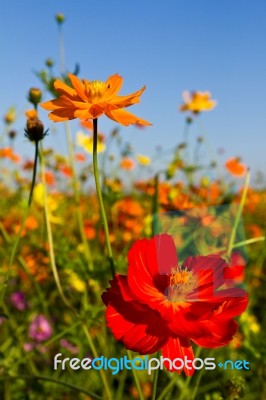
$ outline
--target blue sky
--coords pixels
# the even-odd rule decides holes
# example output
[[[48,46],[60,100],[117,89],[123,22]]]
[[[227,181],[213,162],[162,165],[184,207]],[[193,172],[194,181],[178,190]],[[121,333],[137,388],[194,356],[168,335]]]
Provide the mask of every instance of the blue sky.
[[[15,124],[21,136],[16,145],[23,154],[30,154],[31,146],[23,139],[23,112],[29,105],[25,97],[30,86],[41,86],[33,72],[42,68],[48,56],[56,61],[55,72],[59,70],[57,27],[54,17],[57,12],[64,13],[66,20],[64,26],[65,54],[66,68],[73,71],[76,61],[80,66],[80,77],[93,80],[104,80],[113,73],[118,73],[124,77],[124,83],[121,94],[129,94],[146,84],[147,88],[141,99],[141,103],[131,108],[131,112],[153,123],[152,127],[140,131],[134,127],[121,128],[121,133],[126,141],[131,142],[138,153],[153,155],[156,145],[160,144],[165,149],[174,148],[182,139],[184,115],[178,112],[178,107],[182,102],[182,91],[187,90],[209,90],[219,105],[211,112],[201,116],[208,140],[215,152],[217,148],[225,148],[225,153],[221,161],[232,156],[241,156],[244,162],[250,166],[254,176],[256,170],[266,171],[266,126],[265,122],[266,106],[265,102],[266,82],[266,45],[265,36],[266,4],[264,0],[251,1],[169,0],[163,2],[148,0],[121,1],[61,0],[46,1],[26,0],[10,0],[1,4],[0,25],[1,38],[0,42],[1,66],[0,85],[1,89],[0,111],[3,116],[9,106],[15,105],[21,114],[21,119]],[[57,124],[55,134],[51,134],[46,142],[47,147],[54,145],[63,150],[64,146],[63,127]],[[100,119],[100,130],[108,133],[115,124],[104,117]],[[47,125],[51,126],[44,110],[41,114]],[[197,135],[197,130],[194,126],[190,135]],[[76,124],[71,123],[75,132]],[[46,101],[51,97],[46,95]]]

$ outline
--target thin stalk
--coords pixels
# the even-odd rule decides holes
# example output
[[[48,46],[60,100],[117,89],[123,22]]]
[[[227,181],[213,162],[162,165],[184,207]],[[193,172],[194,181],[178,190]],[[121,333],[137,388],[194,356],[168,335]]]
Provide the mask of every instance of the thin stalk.
[[[139,395],[139,399],[141,400],[145,400],[143,395],[142,391],[138,377],[138,376],[135,369],[133,368],[132,367],[132,372],[135,382],[137,390]],[[131,351],[127,350],[127,353],[130,360],[132,361],[132,357],[130,352]]]
[[[183,400],[184,398],[187,399],[187,391],[189,387],[190,381],[191,383],[192,376],[188,376],[186,379],[186,381],[182,389],[182,392],[180,396],[179,400]],[[195,358],[198,358],[200,355],[202,349],[199,346],[196,351]]]
[[[80,204],[80,194],[79,189],[77,183],[77,178],[73,150],[73,143],[70,128],[69,122],[65,122],[65,129],[67,146],[70,163],[73,175],[72,184],[74,192],[75,208],[76,216],[82,242],[84,249],[85,257],[91,272],[94,268],[93,261],[90,249],[85,233],[83,216],[81,211]],[[59,50],[60,72],[63,77],[65,73],[65,59],[64,40],[62,27],[62,23],[58,23],[58,42]]]
[[[9,376],[8,378],[10,381],[13,380],[22,380],[26,381],[39,380],[46,381],[60,385],[81,393],[83,393],[97,400],[102,400],[102,397],[101,397],[94,393],[86,390],[76,385],[60,380],[46,376],[41,376],[37,375],[29,376],[19,375],[21,376]],[[6,381],[7,378],[3,378],[1,380],[0,378],[0,382]]]
[[[30,207],[32,199],[34,188],[36,180],[37,165],[38,161],[38,145],[39,141],[35,141],[35,152],[34,161],[33,174],[31,186],[29,198],[28,203],[28,207]]]
[[[11,400],[11,382],[9,378],[7,378],[4,382],[4,386],[5,400]]]
[[[155,235],[159,233],[159,228],[158,223],[159,215],[159,173],[161,172],[159,172],[155,175],[154,182],[154,188],[153,203],[152,212],[153,210],[152,227],[152,231],[153,235]]]
[[[159,397],[158,396],[157,400],[163,400],[167,397],[166,396],[170,391],[173,387],[174,386],[177,384],[180,386],[180,376],[175,376],[177,375],[173,376],[169,383],[165,386]]]
[[[158,368],[154,371],[153,382],[152,399],[150,400],[156,400],[157,387],[158,381],[159,372],[159,368]],[[157,352],[156,357],[158,360],[159,356],[159,352]]]
[[[11,271],[12,264],[13,264],[21,236],[21,234],[25,226],[25,223],[28,216],[32,199],[34,187],[35,185],[37,168],[38,156],[38,141],[35,141],[35,153],[34,162],[33,173],[30,192],[28,202],[28,206],[25,213],[24,213],[22,221],[20,225],[20,228],[17,234],[16,239],[14,244],[9,262],[8,269],[4,280],[3,285],[2,291],[0,297],[0,307],[3,302],[10,275]]]
[[[196,377],[196,381],[194,387],[193,386],[193,391],[191,396],[191,400],[194,400],[197,394],[201,379],[202,379],[203,373],[203,369],[201,369],[198,373]]]
[[[86,238],[84,226],[84,222],[81,207],[80,193],[78,185],[74,158],[73,147],[73,143],[70,128],[69,122],[65,122],[65,129],[67,145],[69,158],[72,171],[73,175],[72,176],[72,184],[74,192],[75,210],[79,229],[82,242],[84,249],[86,259],[90,270],[92,271],[94,268],[93,261],[89,244]]]
[[[11,329],[11,332],[15,332],[16,338],[19,343],[19,345],[22,350],[25,355],[26,353],[26,352],[24,348],[25,340],[21,333],[21,330],[17,324],[17,322],[15,318],[13,318],[5,304],[3,304],[3,310],[6,315],[7,315],[9,324]],[[35,365],[33,359],[29,358],[27,363],[26,366],[31,374],[38,374],[38,371]]]
[[[62,23],[58,23],[58,34],[59,52],[60,70],[61,75],[63,76],[65,72],[65,57],[64,40],[62,27]]]
[[[3,305],[5,294],[8,284],[11,272],[11,270],[15,257],[21,236],[21,234],[25,226],[25,223],[29,213],[29,208],[27,208],[25,214],[24,212],[23,218],[21,222],[19,230],[17,234],[8,265],[6,274],[4,280],[2,289],[0,297],[0,308],[2,304]]]
[[[47,307],[42,293],[40,287],[38,283],[31,274],[28,270],[28,267],[26,262],[23,258],[22,256],[18,256],[17,259],[22,268],[27,275],[32,284],[36,290],[40,305],[43,307],[44,312],[47,316],[48,312]],[[0,231],[6,243],[9,244],[11,243],[11,239],[9,235],[6,231],[5,228],[1,222],[0,223]]]
[[[113,278],[115,275],[115,265],[113,257],[111,245],[110,241],[108,223],[106,215],[102,196],[100,182],[98,165],[97,152],[97,118],[93,120],[93,164],[95,181],[96,189],[102,220],[103,225],[104,229],[106,244],[108,256],[111,271]]]
[[[237,212],[233,227],[232,229],[230,238],[228,246],[227,255],[229,258],[231,255],[231,253],[235,239],[237,230],[240,220],[244,205],[246,200],[248,188],[249,187],[250,177],[251,175],[249,169],[248,171],[245,178],[244,187],[241,198],[239,206]]]
[[[88,329],[85,323],[83,323],[82,326],[83,329],[88,341],[90,347],[94,358],[98,358],[99,357],[96,349],[93,342],[92,338]],[[105,389],[107,398],[108,400],[112,400],[112,395],[107,379],[106,375],[103,369],[100,369],[99,371],[102,381],[103,385]]]
[[[45,172],[44,159],[42,153],[42,149],[41,147],[41,151],[39,154],[40,157],[41,175],[44,191],[44,209],[46,228],[47,232],[47,236],[49,248],[49,252],[50,262],[54,278],[58,292],[62,300],[68,308],[70,308],[76,316],[76,311],[69,302],[67,298],[66,298],[62,287],[61,284],[56,265],[55,258],[53,239],[51,226],[49,218],[49,212],[48,208],[47,195],[45,179]]]

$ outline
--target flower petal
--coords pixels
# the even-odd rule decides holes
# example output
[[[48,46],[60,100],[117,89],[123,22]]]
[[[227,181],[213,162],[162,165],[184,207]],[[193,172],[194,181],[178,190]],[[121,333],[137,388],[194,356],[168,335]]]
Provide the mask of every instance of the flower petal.
[[[184,338],[169,338],[168,342],[163,346],[162,351],[163,357],[172,360],[179,358],[183,360],[187,357],[187,360],[192,361],[194,360],[194,355],[192,347],[190,344],[189,340],[188,340]],[[186,375],[186,376],[190,376],[194,374],[194,369],[190,362],[189,364],[188,362],[188,368],[184,366],[184,371]],[[169,363],[165,362],[167,363],[164,364],[167,369],[172,372],[176,372],[176,370],[179,374],[182,372],[182,368],[178,370],[173,368],[169,368]]]
[[[238,328],[237,322],[232,319],[224,319],[217,317],[218,318],[213,318],[205,324],[209,326],[209,334],[201,337],[202,338],[190,338],[198,345],[208,348],[216,348],[221,347],[228,344],[232,339]]]
[[[118,93],[121,88],[123,83],[123,79],[120,75],[116,74],[108,77],[108,78],[105,84],[106,86],[106,93],[104,96],[104,101],[106,101],[113,97]]]
[[[126,126],[137,123],[142,125],[146,125],[148,126],[153,125],[147,121],[142,119],[127,111],[120,109],[115,109],[111,110],[109,106],[105,111],[105,115],[116,122],[117,122],[125,126]]]
[[[152,310],[147,306],[136,301],[131,295],[131,291],[128,285],[126,277],[116,275],[111,282],[111,287],[102,296],[103,301],[107,305],[106,316],[107,325],[111,330],[116,339],[123,342],[127,349],[137,351],[141,354],[150,354],[159,350],[168,339],[170,333],[160,316],[156,311]]]
[[[176,251],[172,237],[166,234],[157,235],[150,240],[144,239],[136,241],[128,253],[128,260],[129,264],[128,271],[128,279],[129,285],[132,291],[139,300],[148,303],[152,308],[156,309],[158,305],[164,303],[166,300],[164,292],[168,284],[168,281],[166,275],[173,268],[177,266],[178,261]]]
[[[146,87],[147,86],[143,86],[141,89],[131,94],[124,96],[118,96],[114,97],[110,103],[111,104],[115,106],[115,108],[129,107],[127,106],[129,106],[140,102],[140,98],[141,94],[145,91]]]
[[[86,102],[87,100],[88,102],[88,96],[87,96],[85,91],[85,87],[81,80],[76,76],[70,73],[69,72],[68,76],[71,82],[79,97]]]
[[[58,79],[54,82],[54,87],[56,90],[60,95],[64,95],[74,97],[78,96],[76,90],[67,85],[66,83]]]

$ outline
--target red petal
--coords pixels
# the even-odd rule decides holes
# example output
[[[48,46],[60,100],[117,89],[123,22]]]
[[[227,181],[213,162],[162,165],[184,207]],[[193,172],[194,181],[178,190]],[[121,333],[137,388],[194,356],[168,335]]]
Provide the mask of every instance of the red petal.
[[[192,338],[193,342],[203,347],[211,348],[215,348],[223,346],[229,343],[233,338],[233,336],[236,332],[238,328],[238,324],[232,319],[223,319],[218,317],[214,318],[206,323],[209,328],[209,335],[201,338],[196,339]]]
[[[218,255],[209,255],[205,256],[188,257],[183,264],[186,267],[191,270],[192,270],[198,281],[198,287],[200,291],[202,286],[203,289],[207,286],[212,286],[216,288],[220,287],[222,283],[224,283],[223,277],[224,269],[228,266],[224,260]]]
[[[127,311],[123,310],[126,317],[116,310],[113,306],[109,305],[106,311],[106,317],[107,325],[111,330],[116,340],[122,341],[126,348],[140,353],[141,354],[151,354],[158,351],[165,343],[168,337],[165,333],[167,330],[158,317],[156,319],[153,313],[148,314],[150,310],[144,308],[140,311],[140,309],[134,311],[134,305],[132,304],[127,305]],[[139,315],[142,321],[146,315],[146,323],[131,322],[128,313],[133,313],[134,319],[137,320]]]
[[[151,240],[144,239],[136,241],[128,253],[128,260],[129,264],[128,273],[128,281],[133,293],[137,296],[140,301],[147,303],[151,307],[157,309],[159,305],[166,301],[164,291],[166,289],[168,282],[165,275],[170,272],[172,268],[176,267],[178,262],[176,251],[172,237],[166,234],[154,236]]]
[[[149,354],[158,351],[167,340],[170,333],[166,325],[158,313],[147,306],[135,300],[129,287],[125,276],[117,275],[111,282],[111,287],[102,296],[103,301],[107,306],[106,316],[107,324],[111,330],[116,339],[122,341],[127,348],[142,354]]]
[[[194,361],[194,355],[193,350],[188,340],[184,338],[169,338],[168,342],[164,346],[162,350],[163,356],[164,358],[168,358],[171,360],[173,360],[177,358],[182,358],[180,359],[185,360],[185,356],[188,360]],[[194,369],[190,362],[187,366],[190,368],[184,367],[184,371],[187,376],[189,376],[193,375],[194,371]],[[164,365],[169,371],[181,373],[182,369],[178,370],[169,368],[169,363],[166,362]],[[179,362],[178,367],[180,364]]]

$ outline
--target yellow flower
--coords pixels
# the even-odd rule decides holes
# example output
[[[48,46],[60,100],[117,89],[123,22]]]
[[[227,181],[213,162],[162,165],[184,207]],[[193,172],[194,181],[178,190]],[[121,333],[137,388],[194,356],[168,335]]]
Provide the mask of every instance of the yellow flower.
[[[62,224],[63,222],[62,218],[61,217],[57,217],[52,214],[58,207],[58,202],[53,196],[47,195],[48,210],[49,218],[50,222],[57,224]],[[40,183],[36,185],[34,189],[33,198],[36,204],[40,207],[44,207],[44,184]]]
[[[150,157],[144,155],[138,154],[137,156],[136,154],[136,159],[139,164],[143,166],[146,166],[150,165],[151,161]]]
[[[196,91],[191,93],[187,91],[184,91],[183,94],[184,104],[179,107],[180,111],[190,111],[196,114],[201,112],[204,111],[209,111],[213,109],[217,104],[217,101],[213,100],[211,100],[211,93],[206,91],[207,92],[198,92]]]
[[[80,278],[75,272],[70,269],[66,269],[65,272],[67,275],[69,283],[73,288],[79,292],[84,292],[86,289],[86,285],[84,281],[80,279]]]
[[[82,147],[85,151],[91,154],[93,153],[93,138],[84,134],[81,132],[77,132],[77,136],[76,141],[78,146]],[[100,153],[105,151],[105,144],[100,140],[98,140],[97,145],[97,152]],[[100,139],[99,135],[98,138],[99,139]]]

